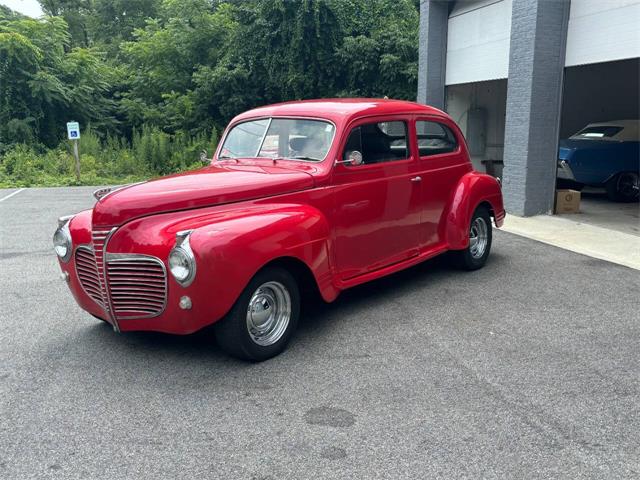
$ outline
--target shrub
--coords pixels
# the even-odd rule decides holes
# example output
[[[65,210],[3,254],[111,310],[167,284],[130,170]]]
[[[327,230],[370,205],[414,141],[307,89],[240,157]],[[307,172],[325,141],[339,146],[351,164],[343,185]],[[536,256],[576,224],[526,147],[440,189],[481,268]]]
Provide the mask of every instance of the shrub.
[[[0,157],[0,186],[10,187],[107,184],[141,180],[154,176],[177,172],[201,167],[200,156],[202,151],[206,149],[209,159],[217,144],[217,132],[214,128],[209,135],[201,134],[193,135],[180,131],[172,135],[164,132],[157,127],[145,126],[139,131],[134,131],[131,144],[123,137],[108,136],[102,139],[89,127],[83,132],[79,145],[81,164],[81,179],[79,184],[75,177],[75,163],[72,143],[66,140],[60,143],[57,148],[48,150],[40,146],[30,146],[23,144],[14,145]]]

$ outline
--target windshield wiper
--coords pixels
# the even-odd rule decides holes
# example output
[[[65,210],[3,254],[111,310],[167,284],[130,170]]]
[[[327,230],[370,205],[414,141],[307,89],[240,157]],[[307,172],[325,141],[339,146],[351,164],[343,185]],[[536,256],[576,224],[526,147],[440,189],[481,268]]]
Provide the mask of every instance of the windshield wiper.
[[[313,157],[307,156],[290,156],[292,157],[287,157],[285,158],[294,159],[304,160],[315,161],[321,161],[321,159]]]

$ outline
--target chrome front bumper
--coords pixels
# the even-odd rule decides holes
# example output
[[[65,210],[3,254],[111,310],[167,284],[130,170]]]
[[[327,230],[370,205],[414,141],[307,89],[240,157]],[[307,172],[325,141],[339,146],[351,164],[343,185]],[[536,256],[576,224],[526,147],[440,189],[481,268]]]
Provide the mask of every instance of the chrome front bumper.
[[[559,160],[557,166],[557,178],[560,179],[571,180],[575,181],[575,178],[570,166],[565,160]]]

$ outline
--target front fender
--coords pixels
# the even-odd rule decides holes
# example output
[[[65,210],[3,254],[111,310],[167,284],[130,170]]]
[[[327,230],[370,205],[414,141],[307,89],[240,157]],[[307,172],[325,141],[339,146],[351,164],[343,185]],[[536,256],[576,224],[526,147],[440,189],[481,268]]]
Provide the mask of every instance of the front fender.
[[[320,292],[325,300],[330,301],[336,298],[338,293],[333,284],[329,258],[329,225],[323,214],[318,210],[308,205],[294,204],[260,205],[255,211],[247,212],[238,216],[197,228],[191,235],[191,246],[200,256],[199,263],[202,267],[198,274],[217,284],[222,297],[226,298],[225,305],[229,309],[253,276],[263,267],[274,260],[282,258],[296,259],[305,264],[314,276]],[[220,277],[224,282],[217,282]]]
[[[445,238],[449,249],[458,250],[467,248],[469,240],[469,225],[474,211],[481,204],[486,203],[497,227],[502,227],[505,216],[501,188],[499,182],[492,176],[476,172],[469,172],[460,179],[452,195],[442,228],[441,238]]]
[[[169,253],[175,242],[176,232],[191,229],[190,244],[196,258],[197,272],[194,280],[188,287],[181,287],[169,273],[167,307],[161,318],[137,320],[121,324],[122,329],[149,329],[179,333],[190,333],[218,321],[228,312],[251,279],[263,266],[276,259],[283,258],[294,259],[305,264],[313,274],[324,300],[332,301],[339,293],[333,285],[328,253],[329,225],[321,211],[305,204],[249,204],[244,206],[235,205],[233,209],[216,207],[205,210],[186,211],[157,215],[135,220],[119,228],[110,241],[108,251],[114,253],[138,253],[156,256],[166,263]],[[177,308],[180,298],[186,295],[192,299],[192,308],[187,311]]]

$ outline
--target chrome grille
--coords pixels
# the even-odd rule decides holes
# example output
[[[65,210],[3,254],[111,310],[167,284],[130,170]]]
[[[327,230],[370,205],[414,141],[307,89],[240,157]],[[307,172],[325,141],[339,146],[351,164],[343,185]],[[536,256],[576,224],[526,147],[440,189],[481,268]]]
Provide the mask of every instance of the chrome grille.
[[[93,250],[95,258],[96,268],[97,269],[103,302],[102,303],[108,311],[108,298],[104,278],[104,245],[107,238],[109,236],[110,230],[94,230],[92,233]]]
[[[102,291],[102,283],[97,268],[95,255],[89,246],[80,246],[76,249],[75,256],[76,271],[81,285],[89,297],[93,299],[97,304],[104,308],[104,303]]]
[[[107,278],[112,309],[117,319],[147,318],[159,315],[165,308],[167,292],[167,283],[165,266],[158,258],[144,255],[130,254],[106,254]]]

